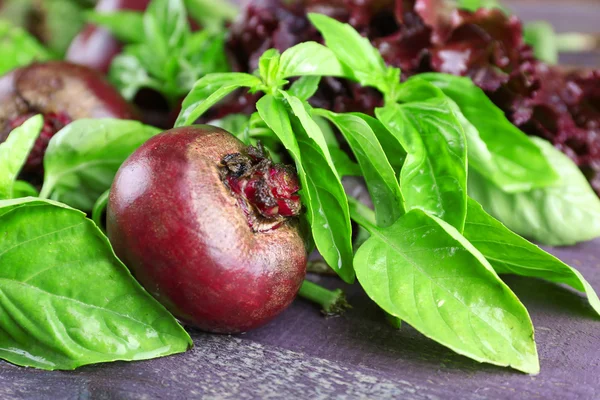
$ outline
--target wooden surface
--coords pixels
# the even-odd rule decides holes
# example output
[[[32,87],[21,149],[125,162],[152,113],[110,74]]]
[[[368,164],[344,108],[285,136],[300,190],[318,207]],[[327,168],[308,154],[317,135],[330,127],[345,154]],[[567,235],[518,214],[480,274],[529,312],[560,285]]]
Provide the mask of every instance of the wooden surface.
[[[223,336],[192,332],[196,347],[189,353],[145,362],[108,364],[86,367],[73,372],[46,372],[21,368],[0,361],[0,399],[184,399],[193,398],[224,399],[287,398],[291,399],[362,398],[439,399],[600,399],[600,321],[582,296],[562,287],[537,280],[510,277],[506,280],[530,311],[535,327],[542,370],[539,376],[528,376],[511,370],[480,364],[458,355],[427,339],[405,324],[398,332],[386,324],[380,311],[366,297],[358,286],[345,286],[354,309],[341,318],[324,319],[312,304],[299,299],[279,318],[268,326],[238,337]],[[559,31],[593,32],[600,30],[600,1],[510,1],[508,5],[526,20],[550,19]],[[600,291],[600,240],[574,247],[551,250],[559,257],[579,269],[596,289]],[[600,66],[597,54],[565,56],[564,62]],[[315,278],[331,287],[342,286],[336,278]]]

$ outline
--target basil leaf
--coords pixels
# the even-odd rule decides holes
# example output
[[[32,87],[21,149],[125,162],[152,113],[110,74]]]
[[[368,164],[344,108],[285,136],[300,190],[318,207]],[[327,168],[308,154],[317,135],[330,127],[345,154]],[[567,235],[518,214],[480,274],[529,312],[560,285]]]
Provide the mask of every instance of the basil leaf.
[[[348,176],[362,176],[362,172],[359,165],[350,159],[347,153],[338,147],[333,146],[329,146],[329,151],[336,170],[338,175],[342,178]]]
[[[469,183],[469,195],[481,204],[486,211],[499,220],[514,232],[543,244],[558,246],[575,244],[600,236],[600,201],[579,169],[569,158],[544,140],[532,136],[533,143],[538,146],[548,160],[561,174],[561,183],[554,186],[517,193],[507,193],[476,172],[470,170]]]
[[[352,265],[353,254],[351,240],[351,224],[349,218],[347,199],[337,173],[332,167],[331,155],[323,152],[322,144],[312,139],[319,134],[314,132],[307,133],[304,126],[297,117],[291,117],[283,101],[268,95],[260,99],[257,104],[257,109],[262,119],[279,138],[294,160],[301,183],[302,189],[300,193],[303,203],[306,207],[314,241],[319,251],[328,264],[337,272],[344,281],[351,283],[354,279],[354,273]],[[300,110],[295,110],[305,119]],[[314,130],[314,125],[308,128]]]
[[[62,57],[67,51],[72,41],[80,31],[84,28],[85,24],[84,7],[80,4],[71,0],[53,0],[44,2],[42,11],[44,16],[43,21],[37,22],[45,32],[44,37],[47,46],[53,53]]]
[[[45,61],[51,59],[52,55],[32,36],[21,28],[13,26],[8,22],[0,20],[0,75],[3,75],[12,70],[22,66],[28,65],[35,61]]]
[[[137,56],[128,52],[132,49],[129,47],[125,52],[116,56],[111,63],[109,74],[110,81],[118,88],[123,97],[129,100],[133,100],[138,91],[142,88],[151,88],[160,91],[162,87],[161,83],[157,80],[151,78]]]
[[[187,12],[183,0],[152,0],[146,10],[143,16],[143,21],[145,41],[158,57],[168,57],[170,49],[181,48],[186,38],[190,33],[187,17]]]
[[[524,372],[534,374],[539,372],[539,364],[534,339],[534,330],[527,311],[514,294],[499,278],[485,258],[454,228],[440,219],[415,208],[403,216],[393,225],[383,230],[370,226],[371,237],[359,248],[355,258],[355,268],[358,280],[370,298],[388,313],[404,321],[426,336],[451,349],[476,361],[511,367]]]
[[[551,164],[536,145],[521,131],[506,118],[503,112],[492,103],[484,92],[479,88],[468,78],[436,73],[418,74],[419,79],[424,79],[438,87],[457,104],[466,119],[478,133],[477,137],[473,129],[467,128],[466,132],[469,136],[469,160],[472,167],[507,192],[525,191],[538,187],[543,187],[555,184],[558,180],[558,176]]]
[[[50,140],[44,160],[45,177],[43,186],[40,196],[44,198],[51,198],[65,203],[76,208],[87,211],[91,210],[97,198],[111,186],[114,177],[119,168],[129,155],[151,137],[159,133],[159,129],[134,121],[111,119],[81,119],[73,122],[61,130]]]
[[[298,98],[301,100],[306,101],[312,97],[318,89],[321,78],[320,76],[303,76],[295,81],[287,91],[289,94]]]
[[[265,84],[264,90],[274,87],[276,87],[283,84],[282,80],[279,76],[279,67],[281,56],[280,52],[276,49],[273,48],[268,50],[263,53],[259,59],[258,65],[259,67],[259,74]]]
[[[36,197],[39,196],[38,190],[32,185],[29,182],[18,180],[13,183],[13,191],[12,198]]]
[[[390,132],[379,120],[365,114],[359,113],[349,113],[354,116],[360,118],[368,124],[375,134],[385,153],[387,159],[394,170],[394,171],[398,177],[406,159],[406,152],[397,137]]]
[[[400,176],[400,185],[407,210],[417,208],[425,210],[441,218],[462,232],[466,215],[467,181],[467,158],[464,133],[445,98],[433,99],[426,101],[402,104],[388,103],[385,107],[376,109],[376,115],[383,124],[400,142],[408,154]]]
[[[558,64],[559,51],[557,41],[555,30],[551,24],[545,21],[533,21],[525,24],[523,29],[524,41],[533,48],[535,57],[540,60],[550,64]]]
[[[383,92],[387,92],[387,87],[383,84],[388,78],[388,69],[380,53],[371,43],[368,38],[362,37],[352,26],[337,21],[325,15],[310,13],[309,18],[312,23],[324,37],[327,47],[333,51],[341,63],[344,65],[347,77],[352,78],[360,83],[364,86],[371,86],[379,88]]]
[[[15,181],[27,159],[40,133],[43,126],[44,120],[40,114],[30,118],[19,127],[15,128],[8,136],[5,142],[0,144],[0,200],[13,198],[13,189]]]
[[[86,12],[86,17],[89,22],[102,27],[108,30],[123,43],[141,43],[145,41],[144,24],[144,14],[137,11],[122,10],[117,12],[110,12],[90,11]]]
[[[165,308],[152,298],[135,280],[114,254],[107,239],[93,223],[82,212],[41,200],[25,199],[20,202],[0,201],[0,222],[5,233],[0,238],[0,307],[3,311],[0,320],[0,357],[14,364],[50,370],[69,370],[83,365],[120,360],[142,360],[186,351],[192,344],[190,337]]]
[[[279,79],[283,79],[296,76],[336,76],[343,77],[345,74],[342,67],[335,54],[328,48],[315,42],[303,42],[288,49],[282,54],[279,64],[278,75]]]
[[[348,114],[338,114],[325,110],[317,110],[318,114],[330,120],[339,130],[345,138],[358,161],[374,205],[378,226],[386,227],[394,223],[398,218],[404,214],[403,200],[399,185],[394,171],[387,159],[386,155],[374,132],[364,120],[356,116]]]
[[[251,88],[262,84],[261,80],[257,77],[244,73],[217,73],[213,74],[209,74],[197,81],[193,88],[183,101],[182,108],[174,127],[178,127],[191,125],[210,108],[227,96],[239,88],[246,87]]]
[[[465,238],[471,242],[486,258],[499,274],[512,274],[543,279],[553,282],[568,285],[577,290],[586,293],[590,303],[596,312],[600,315],[600,300],[592,287],[578,271],[565,263],[514,233],[498,221],[485,212],[481,206],[472,199],[468,200],[468,210],[464,233]]]
[[[204,27],[208,27],[213,28],[216,24],[220,29],[220,27],[224,21],[232,21],[238,16],[239,12],[235,5],[228,1],[200,0],[184,0],[188,11],[192,17]]]

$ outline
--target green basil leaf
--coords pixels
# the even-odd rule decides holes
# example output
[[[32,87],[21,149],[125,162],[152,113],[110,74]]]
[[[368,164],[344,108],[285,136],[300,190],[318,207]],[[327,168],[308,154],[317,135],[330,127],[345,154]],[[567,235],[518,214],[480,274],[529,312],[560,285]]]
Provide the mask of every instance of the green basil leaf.
[[[306,207],[314,241],[319,251],[328,264],[337,272],[344,281],[351,283],[355,279],[352,264],[353,253],[351,239],[351,226],[346,196],[328,151],[324,154],[322,144],[313,139],[320,133],[307,132],[299,117],[291,116],[284,102],[268,94],[260,99],[257,105],[257,109],[262,119],[277,136],[295,161],[302,188],[300,193],[303,203]],[[297,109],[298,114],[304,119],[310,119],[303,115],[301,110]],[[313,131],[314,126],[306,124]]]
[[[534,339],[534,330],[527,311],[514,294],[500,279],[481,253],[474,248],[456,229],[443,221],[420,210],[414,209],[403,216],[393,225],[384,229],[370,227],[371,237],[359,248],[355,258],[355,268],[358,280],[370,298],[388,313],[404,321],[426,336],[458,353],[478,361],[511,367],[524,372],[534,374],[539,372],[539,364]]]
[[[8,136],[5,142],[0,144],[0,200],[13,198],[13,190],[14,184],[34,145],[41,131],[44,121],[42,115],[36,115],[28,120],[19,127],[15,128]]]
[[[359,165],[355,162],[350,159],[349,155],[338,147],[329,145],[329,151],[337,172],[340,177],[353,176],[362,176],[362,172]]]
[[[559,246],[570,245],[600,236],[600,201],[588,182],[575,163],[549,143],[539,138],[531,137],[532,142],[538,146],[545,156],[561,175],[561,184],[519,193],[508,193],[503,191],[481,175],[471,170],[469,174],[469,195],[481,204],[484,209],[514,232],[543,244]]]
[[[510,10],[503,5],[501,3],[499,0],[457,0],[457,7],[468,10],[474,12],[481,8],[493,9],[500,9],[508,15],[510,14]]]
[[[212,121],[209,124],[221,128],[229,132],[247,144],[251,144],[246,140],[245,136],[248,130],[250,122],[250,116],[243,114],[230,114],[225,117],[221,119]]]
[[[35,61],[45,61],[53,58],[50,52],[43,47],[34,37],[22,29],[11,25],[9,22],[0,20],[0,75],[3,75],[12,70],[22,66],[28,65]]]
[[[119,90],[123,97],[129,100],[133,100],[135,96],[141,88],[151,88],[160,91],[162,87],[160,82],[150,77],[150,76],[136,55],[129,53],[130,47],[128,47],[125,52],[118,55],[114,58],[111,64],[109,74],[109,79]]]
[[[326,47],[316,42],[304,42],[287,49],[281,56],[278,72],[278,78],[283,79],[296,76],[333,76],[344,77],[345,73],[341,65],[333,51]]]
[[[32,185],[29,182],[18,180],[13,183],[13,193],[12,197],[14,198],[35,197],[39,196],[38,190]]]
[[[368,124],[375,134],[385,153],[387,159],[395,172],[398,177],[406,159],[406,152],[397,137],[393,134],[377,119],[362,113],[349,113],[352,115],[362,119]]]
[[[244,73],[217,73],[213,74],[209,74],[198,80],[190,92],[185,98],[182,104],[182,108],[174,127],[178,127],[191,125],[209,109],[230,94],[236,90],[243,87],[251,88],[262,84],[260,78]]]
[[[198,22],[204,27],[208,27],[214,29],[219,28],[220,29],[224,21],[232,21],[238,16],[239,12],[236,6],[232,2],[226,1],[202,0],[184,0],[188,11],[192,18]]]
[[[338,114],[325,110],[317,110],[318,114],[330,120],[339,130],[345,138],[358,161],[374,205],[378,226],[386,227],[394,223],[404,212],[402,194],[394,170],[388,161],[385,153],[375,134],[368,124],[362,118],[349,114]]]
[[[43,22],[38,22],[45,31],[46,46],[55,54],[62,56],[66,53],[72,41],[79,32],[84,28],[85,24],[84,7],[73,0],[54,0],[45,2],[43,5],[44,18]]]
[[[259,59],[258,65],[259,67],[259,74],[262,79],[262,81],[266,84],[267,88],[276,87],[282,84],[280,77],[278,76],[279,72],[279,68],[281,56],[280,52],[276,49],[272,48],[264,52]]]
[[[151,137],[159,133],[159,129],[134,121],[111,119],[81,119],[73,122],[57,133],[50,141],[44,160],[45,177],[43,186],[40,196],[44,198],[51,198],[82,210],[91,210],[97,198],[111,186],[114,176],[125,159]]]
[[[192,344],[190,337],[166,309],[150,296],[135,280],[114,254],[106,237],[82,212],[37,199],[24,199],[20,201],[0,201],[0,222],[5,233],[0,238],[0,307],[3,311],[0,320],[0,357],[14,364],[50,370],[70,370],[83,365],[120,360],[142,360],[186,351]]]
[[[524,41],[528,44],[533,47],[535,57],[540,60],[550,64],[558,64],[559,51],[557,41],[556,33],[552,25],[546,21],[533,21],[525,24],[523,29],[524,37]]]
[[[400,142],[408,154],[400,176],[400,185],[407,210],[417,208],[425,210],[441,218],[462,232],[466,215],[467,181],[467,157],[464,133],[445,98],[435,98],[427,101],[402,104],[388,103],[385,107],[376,109],[376,115],[383,124]]]
[[[471,167],[486,177],[507,192],[526,191],[533,188],[549,186],[558,182],[558,176],[551,164],[536,145],[521,131],[506,118],[503,111],[494,105],[484,92],[479,88],[468,78],[436,73],[418,74],[419,79],[424,79],[438,87],[457,104],[466,119],[474,129],[467,128],[466,132],[469,136],[469,158]]]
[[[600,300],[592,287],[578,271],[511,231],[501,223],[486,213],[476,201],[469,199],[467,217],[464,233],[465,238],[471,242],[486,258],[499,274],[512,274],[543,279],[553,282],[568,285],[574,289],[586,293],[590,303],[596,312],[600,315]]]
[[[345,73],[346,77],[356,80],[363,85],[376,87],[386,93],[387,88],[384,84],[388,79],[388,69],[380,53],[371,43],[368,38],[362,37],[352,26],[337,21],[325,15],[310,13],[309,18],[312,23],[320,32],[323,36],[327,47],[332,50],[345,68]]]
[[[287,91],[289,94],[298,98],[301,100],[306,101],[310,99],[314,95],[318,89],[321,78],[320,76],[303,76],[295,81]]]
[[[144,42],[145,38],[144,31],[144,14],[137,11],[122,10],[117,12],[110,12],[90,11],[86,12],[86,17],[89,22],[107,29],[117,38],[122,42],[128,44]]]
[[[145,40],[148,47],[152,49],[158,57],[168,57],[170,50],[181,48],[186,38],[190,33],[189,22],[188,24],[187,13],[183,0],[152,0],[143,16],[143,21]]]

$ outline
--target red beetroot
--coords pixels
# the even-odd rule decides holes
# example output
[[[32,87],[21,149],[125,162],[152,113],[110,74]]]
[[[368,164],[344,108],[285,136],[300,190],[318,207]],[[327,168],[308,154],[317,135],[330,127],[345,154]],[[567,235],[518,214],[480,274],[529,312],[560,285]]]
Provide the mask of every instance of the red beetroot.
[[[121,52],[122,45],[110,32],[103,28],[88,24],[78,36],[74,39],[69,48],[66,56],[67,60],[93,68],[105,73],[107,73],[113,58]],[[144,11],[151,0],[100,0],[96,6],[95,11],[108,12],[121,10]]]
[[[39,180],[43,172],[42,166],[43,156],[49,141],[56,132],[73,120],[83,118],[110,118],[137,119],[136,111],[98,72],[82,66],[60,61],[38,63],[15,70],[0,78],[0,143],[5,141],[10,131],[35,114],[43,114],[45,118],[44,128],[23,170],[24,173],[32,176],[32,180]]]
[[[143,286],[181,320],[206,331],[222,333],[236,333],[251,330],[271,320],[291,303],[302,283],[306,271],[307,255],[297,216],[300,210],[297,177],[288,167],[272,164],[259,148],[247,148],[235,137],[223,130],[209,126],[195,126],[171,130],[151,139],[133,154],[121,167],[112,186],[107,215],[108,234],[118,256],[123,260]]]

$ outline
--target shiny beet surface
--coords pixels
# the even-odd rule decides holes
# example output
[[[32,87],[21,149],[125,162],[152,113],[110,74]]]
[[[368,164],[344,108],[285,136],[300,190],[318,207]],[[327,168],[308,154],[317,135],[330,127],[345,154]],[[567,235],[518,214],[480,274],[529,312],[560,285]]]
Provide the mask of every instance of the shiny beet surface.
[[[236,154],[247,154],[251,151],[232,135],[218,128],[207,126],[193,126],[168,131],[150,140],[134,153],[119,170],[112,187],[107,214],[108,234],[116,252],[143,286],[182,321],[203,330],[221,333],[236,333],[251,330],[271,320],[292,302],[304,278],[307,259],[306,249],[298,218],[287,218],[281,223],[265,231],[253,228],[241,198],[223,182],[236,168],[226,161]],[[255,168],[247,175],[243,169],[238,175],[247,182],[253,180]],[[286,178],[282,187],[290,196],[294,183]],[[279,171],[269,165],[265,170]]]
[[[122,45],[110,32],[103,28],[88,24],[79,35],[74,38],[67,52],[66,60],[79,64],[107,73],[113,58],[121,52]],[[100,0],[97,4],[95,10],[101,12],[109,12],[121,10],[144,11],[151,0]]]
[[[11,130],[23,123],[29,117],[36,114],[43,114],[45,119],[44,130],[33,150],[32,154],[23,172],[42,175],[42,159],[49,140],[60,129],[73,120],[84,118],[107,118],[138,119],[137,111],[97,72],[83,66],[61,61],[53,61],[44,63],[36,63],[13,71],[0,78],[0,143],[6,139]]]

